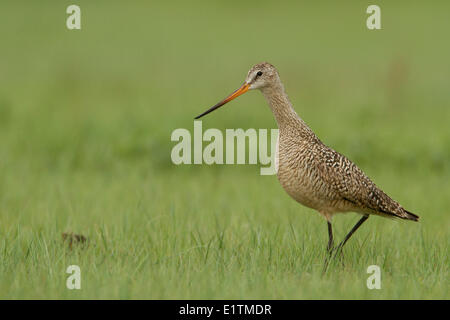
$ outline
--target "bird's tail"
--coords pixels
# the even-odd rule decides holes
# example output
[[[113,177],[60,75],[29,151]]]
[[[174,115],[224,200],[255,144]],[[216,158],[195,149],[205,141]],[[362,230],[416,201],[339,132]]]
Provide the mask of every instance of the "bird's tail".
[[[399,218],[401,218],[406,220],[419,221],[419,216],[406,210],[404,210],[404,215]]]

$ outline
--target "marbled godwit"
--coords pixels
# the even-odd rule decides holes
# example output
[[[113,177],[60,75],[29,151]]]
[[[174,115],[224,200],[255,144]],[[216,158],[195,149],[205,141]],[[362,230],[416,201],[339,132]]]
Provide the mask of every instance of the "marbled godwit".
[[[316,210],[327,220],[329,239],[327,249],[331,254],[333,248],[332,217],[335,213],[354,212],[361,214],[361,218],[337,247],[339,252],[352,235],[368,218],[372,214],[388,217],[394,217],[409,220],[418,221],[418,216],[406,210],[397,202],[391,198],[380,189],[352,162],[344,156],[322,143],[309,127],[295,112],[285,92],[277,71],[274,66],[268,63],[260,63],[251,68],[244,83],[240,88],[225,99],[195,118],[195,120],[213,111],[249,90],[259,89],[266,99],[274,115],[279,128],[279,139],[277,148],[278,166],[277,176],[282,186],[291,197],[300,203]]]

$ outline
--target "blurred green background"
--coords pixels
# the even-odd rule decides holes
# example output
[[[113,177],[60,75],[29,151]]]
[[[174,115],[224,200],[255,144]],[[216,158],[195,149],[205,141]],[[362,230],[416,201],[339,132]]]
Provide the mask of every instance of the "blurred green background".
[[[450,175],[450,59],[450,2],[396,1],[323,1],[319,2],[231,1],[174,1],[167,3],[148,1],[1,1],[0,20],[0,298],[354,298],[448,298]],[[367,222],[345,248],[345,266],[337,265],[323,277],[321,273],[327,238],[326,223],[313,211],[297,204],[284,193],[275,176],[259,176],[259,166],[173,165],[170,159],[172,130],[179,128],[193,129],[193,118],[241,85],[250,66],[265,60],[275,65],[298,114],[310,125],[323,142],[352,159],[387,193],[422,218],[419,224],[374,218]],[[261,94],[253,91],[203,119],[203,128],[277,128],[273,117]],[[82,267],[82,290],[67,290],[65,269],[72,263]],[[381,6],[382,31],[366,29],[366,7],[372,3]],[[377,263],[382,269],[382,290],[366,289],[366,267]],[[72,3],[81,6],[81,30],[66,29],[66,7]],[[341,239],[358,218],[350,213],[335,218],[336,238]],[[61,232],[73,232],[87,236],[90,245],[70,248],[62,241]]]

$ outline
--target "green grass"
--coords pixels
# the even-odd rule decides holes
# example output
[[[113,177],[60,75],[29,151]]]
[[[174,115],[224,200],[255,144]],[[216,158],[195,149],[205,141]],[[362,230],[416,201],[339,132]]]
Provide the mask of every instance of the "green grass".
[[[365,2],[329,2],[315,5],[293,2],[280,5],[266,1],[217,4],[196,2],[164,4],[77,1],[82,10],[82,31],[70,31],[65,28],[65,9],[72,1],[6,2],[1,5],[0,22],[0,298],[166,298],[257,298],[306,299],[317,298],[372,299],[449,298],[450,148],[449,44],[446,40],[450,26],[448,2],[436,2],[433,6],[418,2],[381,3],[383,31],[368,31],[365,27]],[[373,217],[367,221],[344,248],[344,265],[332,265],[327,274],[321,275],[327,239],[326,223],[317,213],[294,202],[280,187],[275,176],[259,176],[259,166],[175,166],[170,162],[171,132],[177,128],[193,129],[193,117],[239,86],[252,64],[266,60],[276,65],[297,112],[326,143],[355,161],[378,185],[407,208],[421,216],[420,224]],[[253,91],[204,119],[203,128],[275,128],[275,122],[261,94]],[[66,267],[79,264],[82,274],[82,290],[66,290]],[[334,218],[335,236],[340,240],[358,219],[352,213]],[[382,290],[368,290],[366,268],[375,263],[382,268]],[[83,233],[89,240],[89,246],[70,249],[61,239],[61,232]]]

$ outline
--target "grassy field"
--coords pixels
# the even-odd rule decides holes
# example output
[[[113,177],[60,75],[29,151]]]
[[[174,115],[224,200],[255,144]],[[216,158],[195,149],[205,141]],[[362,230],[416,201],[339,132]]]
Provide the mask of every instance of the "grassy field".
[[[382,30],[368,31],[365,25],[367,1],[355,1],[311,3],[255,1],[218,3],[193,1],[162,4],[80,0],[82,30],[68,31],[65,25],[66,7],[74,1],[2,1],[0,13],[0,298],[78,299],[87,298],[186,299],[190,298],[371,299],[449,299],[450,167],[449,2],[381,2]],[[172,130],[179,128],[193,129],[193,118],[239,86],[252,65],[265,60],[276,65],[296,110],[325,143],[351,158],[387,193],[421,217],[420,224],[373,217],[361,227],[344,249],[344,265],[333,265],[327,274],[321,275],[327,239],[326,223],[317,213],[294,202],[282,189],[275,176],[260,176],[258,165],[173,165],[170,158]],[[204,128],[276,128],[276,123],[260,92],[251,92],[202,120]],[[339,241],[359,218],[351,213],[334,219],[335,235]],[[81,290],[66,289],[66,267],[79,264],[82,274]],[[366,268],[373,264],[381,266],[382,290],[368,290]],[[63,231],[86,235],[89,245],[70,248],[61,238]]]

